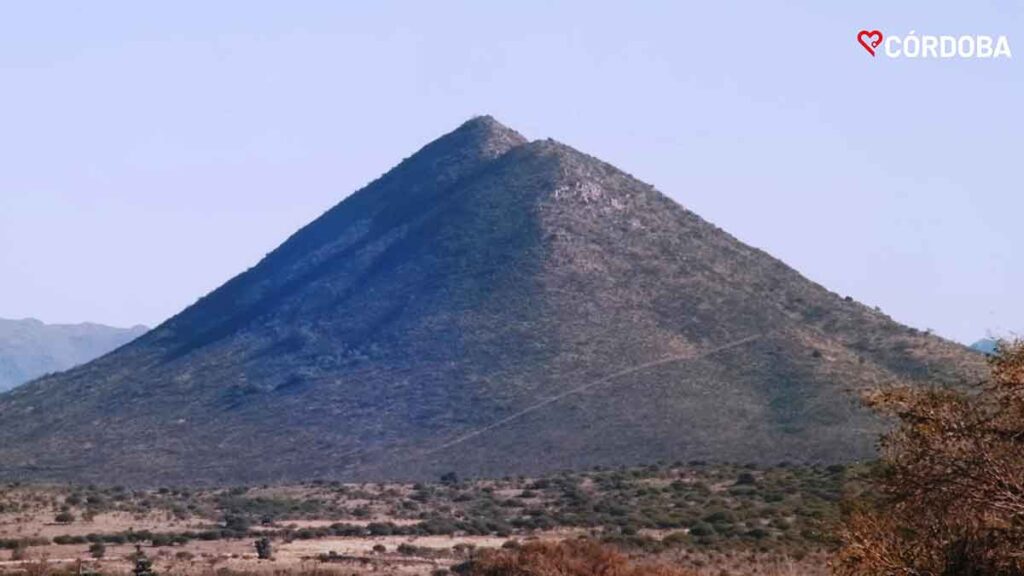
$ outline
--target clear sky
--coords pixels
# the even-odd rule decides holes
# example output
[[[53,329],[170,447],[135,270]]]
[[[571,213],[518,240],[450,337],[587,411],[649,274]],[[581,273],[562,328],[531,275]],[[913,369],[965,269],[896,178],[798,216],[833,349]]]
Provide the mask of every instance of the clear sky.
[[[900,321],[968,342],[993,331],[1024,331],[1024,193],[1021,182],[1024,123],[1024,3],[1016,1],[698,2],[515,2],[7,2],[0,7],[0,317],[36,317],[48,322],[159,323],[256,261],[295,230],[429,141],[476,114],[488,113],[531,138],[553,137],[617,165],[752,245],[765,249],[835,291],[879,307]],[[890,60],[870,57],[854,40],[860,28],[877,28],[888,34],[1006,34],[1014,60]]]

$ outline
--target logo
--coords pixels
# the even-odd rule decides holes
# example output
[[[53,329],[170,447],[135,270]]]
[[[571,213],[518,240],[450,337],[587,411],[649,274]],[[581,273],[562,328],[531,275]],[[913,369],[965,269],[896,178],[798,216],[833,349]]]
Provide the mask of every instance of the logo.
[[[858,42],[870,53],[873,58],[876,55],[875,50],[882,42],[883,38],[882,32],[875,30],[870,31],[862,30],[858,33],[857,38]]]
[[[887,58],[974,59],[1012,59],[1012,54],[1008,38],[1004,35],[997,36],[983,35],[917,35],[915,31],[910,31],[906,36],[884,36],[880,30],[860,30],[856,37],[857,41],[872,57],[876,57],[876,50],[881,45],[884,49],[880,50]]]

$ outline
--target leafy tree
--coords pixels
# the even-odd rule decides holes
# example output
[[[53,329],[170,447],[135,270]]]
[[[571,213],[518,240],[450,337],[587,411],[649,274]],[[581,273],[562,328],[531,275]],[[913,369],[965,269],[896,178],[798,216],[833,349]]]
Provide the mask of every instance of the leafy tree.
[[[89,553],[92,558],[97,559],[101,559],[105,556],[106,552],[106,547],[104,543],[100,542],[94,542],[89,547]]]
[[[753,485],[757,483],[757,479],[752,473],[748,472],[744,472],[739,475],[735,483],[738,485]]]
[[[247,517],[235,514],[229,514],[225,516],[224,521],[225,529],[237,533],[243,534],[249,531],[252,522]]]
[[[263,537],[255,541],[255,546],[258,558],[264,560],[269,560],[273,558],[273,552],[271,540],[267,537]]]
[[[143,552],[140,545],[136,545],[135,564],[132,571],[133,576],[157,576],[153,568],[151,560]]]
[[[1008,576],[1024,574],[1024,521],[1024,342],[1002,343],[990,360],[991,376],[987,382],[967,390],[940,388],[922,389],[902,388],[878,390],[868,396],[868,405],[895,419],[896,427],[882,439],[882,465],[874,478],[875,496],[847,503],[844,528],[841,534],[843,545],[833,565],[836,574],[845,576],[878,575],[987,575]]]
[[[75,521],[75,517],[72,513],[67,511],[64,511],[57,514],[54,519],[56,523],[63,524],[69,524]]]

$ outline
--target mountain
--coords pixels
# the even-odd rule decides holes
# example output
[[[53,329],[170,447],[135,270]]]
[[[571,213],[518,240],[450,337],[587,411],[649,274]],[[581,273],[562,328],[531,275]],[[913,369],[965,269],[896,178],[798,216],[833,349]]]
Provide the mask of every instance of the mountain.
[[[985,338],[974,342],[971,346],[972,349],[983,353],[990,356],[996,352],[999,341],[994,338]]]
[[[346,479],[429,478],[453,470],[461,476],[535,473],[573,467],[697,459],[741,461],[846,461],[871,456],[879,424],[855,400],[858,387],[885,382],[957,382],[982,370],[982,354],[899,324],[854,300],[835,295],[763,252],[745,245],[639,180],[595,158],[552,140],[530,141],[489,117],[479,117],[428,145],[294,234],[260,262],[130,345],[77,369],[36,381],[0,397],[0,478],[148,484],[270,482],[316,478]]]
[[[67,325],[48,325],[35,319],[11,320],[0,318],[0,393],[47,373],[58,372],[89,361],[125,344],[143,334],[147,330],[143,325],[125,329],[90,323]]]

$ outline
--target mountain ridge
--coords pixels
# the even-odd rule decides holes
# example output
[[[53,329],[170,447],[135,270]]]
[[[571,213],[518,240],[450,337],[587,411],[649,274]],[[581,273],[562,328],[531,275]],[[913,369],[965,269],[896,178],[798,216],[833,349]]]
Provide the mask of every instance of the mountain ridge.
[[[747,246],[631,175],[552,139],[530,141],[489,117],[478,117],[437,139],[294,234],[267,257],[118,353],[0,398],[0,477],[107,480],[113,475],[126,482],[264,482],[327,477],[345,479],[423,478],[456,469],[462,476],[534,473],[567,467],[628,464],[664,459],[841,461],[871,456],[879,423],[859,406],[851,390],[883,382],[955,382],[978,375],[983,360],[966,348],[900,325],[874,310],[832,293],[761,250]],[[63,399],[42,410],[42,399],[56,397]]]
[[[91,322],[47,324],[35,318],[11,319],[0,318],[0,392],[6,391],[45,374],[64,370],[91,360],[127,343],[147,330],[146,326],[138,325],[128,328],[119,328]]]

